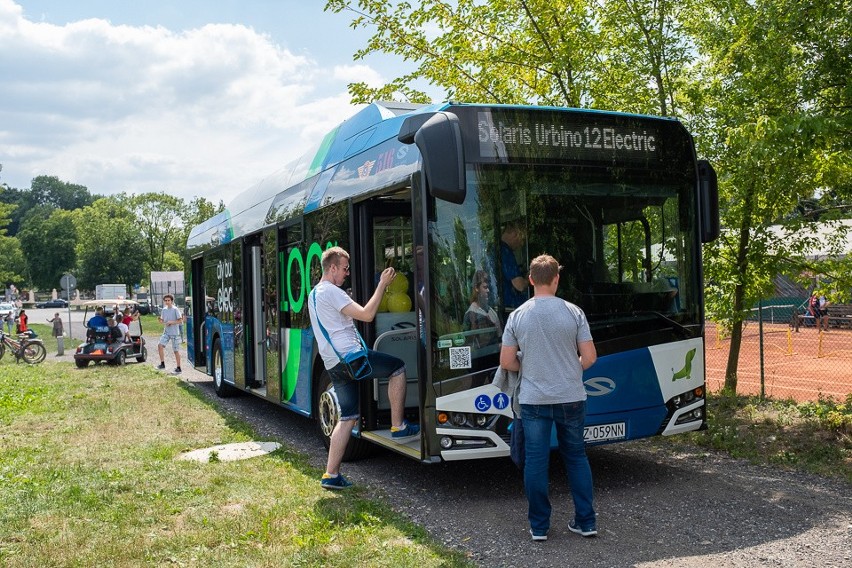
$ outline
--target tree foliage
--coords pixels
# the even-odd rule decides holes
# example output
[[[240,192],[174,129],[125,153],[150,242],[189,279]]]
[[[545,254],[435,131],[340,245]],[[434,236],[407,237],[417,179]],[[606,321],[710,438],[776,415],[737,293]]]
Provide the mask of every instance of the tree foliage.
[[[89,206],[74,212],[73,217],[79,236],[76,249],[78,259],[77,272],[78,288],[93,290],[96,285],[104,283],[120,283],[131,287],[142,282],[145,275],[144,265],[146,254],[143,236],[133,212],[118,198],[109,197],[99,199]]]
[[[29,282],[38,289],[48,290],[59,287],[61,276],[75,266],[75,246],[77,235],[71,212],[53,208],[48,205],[39,205],[29,210],[23,220],[17,236],[26,262],[26,270]]]
[[[678,21],[679,3],[639,0],[600,3],[589,0],[461,0],[454,2],[427,0],[414,6],[406,2],[390,3],[379,0],[329,0],[325,9],[353,14],[352,28],[371,28],[376,31],[365,47],[354,54],[357,60],[377,52],[396,54],[418,66],[412,71],[376,88],[359,82],[349,85],[354,103],[403,97],[413,102],[428,102],[426,93],[411,86],[421,80],[446,90],[448,99],[477,102],[553,105],[557,106],[617,108],[626,111],[670,115],[678,106],[678,91],[688,78],[690,54],[681,36]]]
[[[129,199],[128,204],[139,223],[139,228],[145,245],[146,261],[146,272],[164,270],[164,260],[167,250],[181,250],[180,237],[183,233],[183,218],[186,214],[186,205],[182,199],[169,195],[164,192],[140,194]]]
[[[62,181],[56,176],[38,176],[32,179],[30,189],[18,189],[6,187],[5,191],[0,192],[0,202],[16,206],[16,210],[10,219],[8,230],[10,235],[16,236],[23,221],[31,209],[43,206],[70,211],[82,208],[92,203],[98,197],[91,194],[85,186]]]

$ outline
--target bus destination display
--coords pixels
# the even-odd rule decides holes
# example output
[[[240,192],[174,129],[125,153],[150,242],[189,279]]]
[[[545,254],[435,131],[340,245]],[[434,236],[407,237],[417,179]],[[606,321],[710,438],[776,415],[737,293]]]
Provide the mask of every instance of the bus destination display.
[[[539,118],[531,114],[502,114],[496,119],[493,112],[477,112],[477,131],[480,157],[503,159],[517,157],[537,158],[642,161],[661,159],[660,137],[656,129],[643,125],[630,125],[601,120],[591,114],[574,121],[570,116],[557,113],[542,113]]]

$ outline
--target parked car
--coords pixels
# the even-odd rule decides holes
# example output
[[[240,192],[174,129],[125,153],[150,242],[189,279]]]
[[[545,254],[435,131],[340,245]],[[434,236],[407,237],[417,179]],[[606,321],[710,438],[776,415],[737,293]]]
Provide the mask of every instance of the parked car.
[[[68,308],[68,301],[61,299],[54,299],[43,302],[36,303],[35,306],[37,308]]]
[[[15,317],[17,314],[17,308],[11,303],[0,303],[0,319],[5,318],[11,312]]]

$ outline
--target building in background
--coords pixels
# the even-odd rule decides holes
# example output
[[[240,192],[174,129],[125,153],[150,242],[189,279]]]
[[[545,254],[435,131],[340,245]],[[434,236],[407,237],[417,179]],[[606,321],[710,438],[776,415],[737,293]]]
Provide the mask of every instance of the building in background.
[[[185,308],[185,294],[184,271],[162,271],[162,272],[150,272],[151,284],[149,291],[149,300],[152,306],[162,307],[163,303],[163,297],[167,294],[174,295],[175,305],[181,308]]]

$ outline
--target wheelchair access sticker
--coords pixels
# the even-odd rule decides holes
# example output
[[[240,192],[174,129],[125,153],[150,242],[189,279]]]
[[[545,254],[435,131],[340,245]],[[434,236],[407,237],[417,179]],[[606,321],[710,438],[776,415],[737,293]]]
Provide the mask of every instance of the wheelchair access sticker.
[[[474,401],[474,405],[477,411],[481,412],[485,412],[490,409],[493,403],[494,408],[498,410],[502,410],[508,407],[510,403],[509,396],[504,393],[498,393],[492,398],[486,394],[479,395]]]

